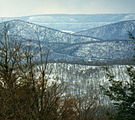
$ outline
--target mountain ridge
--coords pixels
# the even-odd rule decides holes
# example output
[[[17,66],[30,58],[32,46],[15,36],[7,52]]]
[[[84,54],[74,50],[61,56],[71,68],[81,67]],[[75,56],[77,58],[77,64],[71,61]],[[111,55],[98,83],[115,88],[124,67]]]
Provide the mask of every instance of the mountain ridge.
[[[123,64],[128,64],[132,63],[132,58],[134,55],[133,46],[134,42],[131,40],[111,40],[113,41],[101,40],[93,39],[89,37],[80,36],[62,32],[58,31],[56,31],[53,29],[49,29],[43,26],[38,25],[31,23],[30,23],[23,21],[19,22],[13,21],[8,21],[8,22],[0,23],[0,34],[2,35],[4,31],[2,31],[6,23],[9,31],[8,34],[9,36],[12,35],[11,40],[14,39],[14,35],[18,34],[17,35],[17,39],[21,41],[22,41],[22,39],[24,44],[28,44],[29,40],[31,40],[31,44],[33,48],[34,51],[38,50],[38,42],[40,41],[43,47],[44,52],[45,51],[50,49],[49,57],[49,61],[60,62],[65,62],[83,64],[92,64],[90,65],[97,64],[103,64],[101,63],[107,64],[111,61],[111,64],[118,64],[116,63]],[[122,62],[125,60],[127,62]],[[34,31],[37,30],[36,32]]]
[[[69,40],[72,39],[73,36],[74,39],[82,39],[79,41],[86,39],[84,40],[91,41],[98,41],[99,39],[98,40],[95,38],[87,37],[80,35],[74,35],[69,33],[63,32],[60,31],[55,29],[43,26],[28,22],[26,22],[22,20],[10,20],[12,21],[8,21],[1,23],[0,22],[0,26],[3,26],[4,24],[8,24],[10,28],[9,28],[11,32],[12,30],[13,29],[16,29],[16,31],[15,30],[13,31],[16,32],[19,30],[21,29],[22,31],[21,31],[19,31],[20,33],[22,33],[20,32],[25,31],[29,32],[27,31],[31,30],[31,34],[30,32],[31,35],[33,31],[34,34],[34,32],[38,34],[38,32],[43,32],[43,36],[44,35],[46,30],[49,30],[47,31],[52,32],[56,34],[58,38],[60,33],[60,37],[62,37],[62,35],[68,35],[66,36],[71,37]],[[25,33],[27,34],[29,33]],[[21,28],[22,26],[22,29]],[[39,34],[40,36],[40,33]],[[21,34],[20,35],[21,37]]]
[[[129,35],[128,37],[128,32],[131,32],[134,36],[135,34],[135,20],[131,20],[127,21],[124,21],[110,24],[99,27],[94,28],[78,32],[74,33],[77,35],[83,35],[89,37],[87,36],[91,37],[89,36],[93,37],[95,36],[100,39],[105,40],[112,40],[116,39],[123,40],[130,40]]]

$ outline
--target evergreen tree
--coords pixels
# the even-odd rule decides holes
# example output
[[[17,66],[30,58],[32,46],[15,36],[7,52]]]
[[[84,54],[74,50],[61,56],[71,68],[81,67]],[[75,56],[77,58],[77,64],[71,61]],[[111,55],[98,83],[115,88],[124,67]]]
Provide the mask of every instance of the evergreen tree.
[[[104,91],[105,95],[107,95],[111,100],[116,108],[117,112],[117,113],[114,117],[115,120],[135,120],[135,71],[133,67],[127,67],[127,71],[130,77],[129,80],[123,81],[114,80],[114,76],[109,73],[108,75],[110,83],[111,84],[107,89],[102,87]]]
[[[110,83],[109,87],[107,88],[106,88],[102,86],[102,88],[104,92],[105,95],[108,96],[113,103],[116,108],[117,112],[115,116],[114,115],[113,119],[118,120],[135,120],[135,70],[134,66],[130,66],[128,67],[127,68],[127,74],[129,75],[129,79],[127,80],[122,81],[120,80],[116,80],[114,79],[114,75],[112,75],[112,74],[108,69],[107,75],[109,79]],[[135,40],[135,37],[130,33],[129,32],[129,37]]]

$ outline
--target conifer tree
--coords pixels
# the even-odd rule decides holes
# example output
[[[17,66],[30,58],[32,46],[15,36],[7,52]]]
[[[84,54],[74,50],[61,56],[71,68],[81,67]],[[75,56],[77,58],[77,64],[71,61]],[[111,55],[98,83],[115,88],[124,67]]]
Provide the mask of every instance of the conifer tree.
[[[115,81],[114,76],[108,69],[107,71],[107,75],[110,82],[110,84],[108,88],[106,88],[102,86],[102,88],[104,92],[105,95],[108,96],[114,105],[117,111],[116,115],[112,118],[115,120],[135,120],[135,67],[133,66],[129,66],[125,69],[127,69],[127,73],[129,77],[129,79],[123,81],[121,80],[116,80]],[[135,37],[130,33],[129,32],[129,37],[134,40],[135,40]]]

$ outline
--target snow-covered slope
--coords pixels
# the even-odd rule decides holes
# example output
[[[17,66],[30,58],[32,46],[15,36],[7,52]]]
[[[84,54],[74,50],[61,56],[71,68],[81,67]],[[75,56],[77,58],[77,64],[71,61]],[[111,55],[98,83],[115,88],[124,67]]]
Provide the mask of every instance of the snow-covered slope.
[[[49,64],[48,65],[47,70],[47,74],[50,74],[50,77],[49,75],[50,80],[58,79],[59,80],[65,82],[68,87],[67,86],[68,92],[69,92],[73,94],[78,94],[82,93],[84,96],[84,93],[91,94],[95,93],[93,94],[99,93],[101,96],[101,91],[99,87],[100,85],[104,85],[106,86],[109,84],[107,75],[107,69],[113,74],[115,78],[113,79],[118,80],[126,80],[129,78],[126,71],[126,65],[122,65],[106,66],[95,66],[81,65],[75,64],[57,63],[51,64],[53,63]],[[51,75],[50,72],[50,70],[52,70]]]
[[[85,64],[90,64],[94,65],[98,63],[103,64],[101,63],[108,64],[131,64],[134,53],[133,49],[135,43],[131,40],[124,41],[119,40],[119,41],[115,40],[109,41],[105,41],[98,39],[83,36],[79,35],[75,35],[66,33],[53,29],[38,25],[31,23],[18,20],[14,20],[6,22],[0,24],[0,39],[2,39],[3,31],[4,33],[5,25],[8,32],[9,37],[10,35],[10,40],[15,39],[19,40],[20,41],[24,44],[31,44],[34,51],[38,51],[39,47],[39,40],[42,45],[43,50],[45,51],[49,50],[50,51],[49,55],[49,59],[50,61],[61,62],[80,63]]]
[[[100,61],[102,64],[102,62],[104,63],[109,62],[111,64],[119,64],[117,63],[124,64],[130,64],[131,62],[131,58],[133,61],[134,52],[133,47],[134,49],[134,41],[130,40],[132,41],[101,41],[81,43],[73,44],[62,44],[64,45],[50,43],[50,44],[47,45],[52,48],[55,51],[59,53],[64,54],[71,56],[78,57],[76,58],[81,58],[83,59],[85,63],[90,63],[91,65],[91,62],[95,63]],[[82,62],[81,60],[80,62]]]
[[[70,34],[63,32],[53,29],[46,27],[31,23],[20,20],[11,20],[11,21],[0,23],[0,33],[2,34],[5,24],[8,28],[8,34],[13,36],[14,35],[20,36],[26,39],[38,40],[46,42],[69,43],[75,43],[91,41],[99,41],[98,39],[87,37],[75,35]]]
[[[129,32],[131,32],[134,36],[135,34],[135,20],[130,20],[128,21],[124,21],[120,22],[107,25],[91,29],[87,29],[89,30],[82,31],[75,33],[77,35],[81,35],[95,37],[99,38],[103,40],[130,40],[128,33]]]

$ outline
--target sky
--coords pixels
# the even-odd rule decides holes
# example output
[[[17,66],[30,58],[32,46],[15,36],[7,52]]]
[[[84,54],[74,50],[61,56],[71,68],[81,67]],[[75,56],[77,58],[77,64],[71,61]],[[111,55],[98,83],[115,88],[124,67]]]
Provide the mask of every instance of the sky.
[[[38,14],[92,14],[117,13],[135,13],[135,0],[0,0],[0,17],[11,17],[24,16]]]

